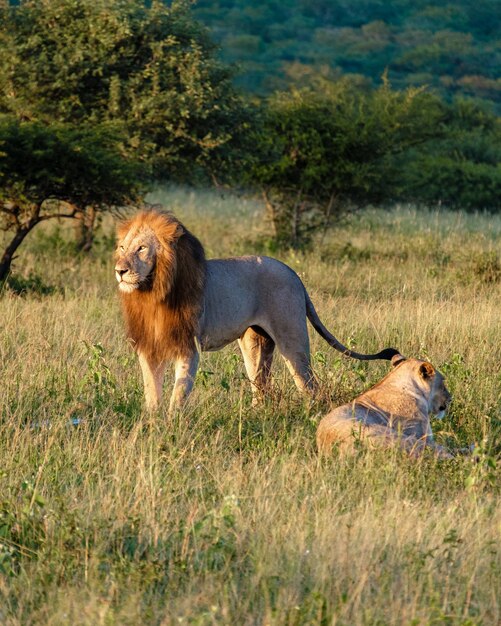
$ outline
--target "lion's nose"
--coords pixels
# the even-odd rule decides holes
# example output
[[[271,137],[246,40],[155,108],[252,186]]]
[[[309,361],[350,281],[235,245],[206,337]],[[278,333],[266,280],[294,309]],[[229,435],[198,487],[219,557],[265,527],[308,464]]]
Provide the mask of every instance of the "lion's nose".
[[[116,267],[115,270],[117,274],[121,277],[128,272],[128,270],[127,268],[123,269],[125,268]]]

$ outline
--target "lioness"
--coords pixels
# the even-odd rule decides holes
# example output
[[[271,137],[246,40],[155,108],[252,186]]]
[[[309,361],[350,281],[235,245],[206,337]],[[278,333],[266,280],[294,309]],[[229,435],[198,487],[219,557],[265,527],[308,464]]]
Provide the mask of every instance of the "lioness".
[[[322,419],[317,430],[317,445],[321,453],[329,452],[334,443],[338,443],[342,452],[352,449],[357,440],[366,441],[369,445],[380,446],[395,444],[400,446],[412,455],[419,455],[425,447],[432,448],[439,457],[446,458],[453,457],[448,451],[434,442],[430,422],[430,414],[442,419],[451,400],[451,396],[445,385],[443,376],[428,362],[416,359],[406,359],[399,354],[392,358],[393,370],[377,384],[351,402],[336,408]]]
[[[376,354],[360,354],[344,347],[322,324],[300,279],[292,269],[277,260],[262,256],[254,256],[206,261],[202,245],[171,213],[146,210],[119,226],[115,270],[129,335],[138,354],[144,381],[146,404],[154,410],[161,400],[162,386],[166,362],[175,361],[175,383],[170,403],[170,410],[180,405],[191,390],[199,361],[199,349],[213,352],[238,339],[254,394],[266,391],[275,345],[284,358],[298,388],[303,391],[314,392],[315,382],[310,363],[307,317],[319,334],[333,347],[348,356],[362,360],[389,359],[399,352],[391,347]]]

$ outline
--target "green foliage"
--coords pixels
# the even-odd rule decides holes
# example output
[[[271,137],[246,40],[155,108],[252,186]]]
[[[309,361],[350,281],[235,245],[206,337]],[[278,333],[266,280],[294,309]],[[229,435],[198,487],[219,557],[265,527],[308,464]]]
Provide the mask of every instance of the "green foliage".
[[[46,504],[45,499],[41,496],[32,480],[23,480],[15,498],[0,501],[0,575],[14,576],[19,570],[19,566],[22,559],[28,559],[36,557],[38,552],[46,540],[46,526],[45,522]],[[0,473],[0,484],[5,477]]]
[[[303,90],[277,94],[266,103],[259,132],[254,142],[255,149],[253,166],[250,170],[250,180],[264,189],[275,230],[276,238],[284,243],[296,245],[305,241],[312,232],[320,227],[326,228],[334,218],[350,208],[368,204],[388,202],[397,196],[397,189],[394,184],[402,152],[437,135],[445,115],[443,107],[437,99],[419,90],[393,91],[385,80],[378,90],[365,92],[355,88],[349,82],[330,83],[325,81],[317,90]]]
[[[5,280],[9,273],[15,252],[32,229],[43,221],[57,217],[71,218],[91,204],[97,211],[131,203],[139,196],[141,181],[144,175],[144,166],[124,156],[121,146],[119,129],[114,125],[107,124],[75,126],[67,123],[54,122],[48,126],[38,121],[18,121],[12,114],[0,116],[0,229],[14,232],[0,259],[0,281]]]
[[[25,277],[10,275],[6,281],[2,285],[0,290],[7,289],[13,293],[24,296],[28,294],[42,298],[44,296],[55,293],[58,291],[55,287],[46,284],[40,276],[32,273]]]
[[[92,403],[98,410],[111,401],[116,389],[116,383],[113,375],[105,359],[105,350],[101,343],[91,344],[83,340],[87,359],[87,371],[80,381],[78,393],[81,395],[83,391],[90,390],[92,398]]]
[[[410,151],[400,163],[399,175],[401,192],[400,196],[404,201],[417,202],[430,206],[437,205],[458,209],[498,211],[501,205],[501,123],[499,118],[480,107],[464,101],[458,101],[449,106],[445,120],[446,132],[418,150]]]
[[[21,211],[25,208],[51,201],[62,202],[81,207],[91,204],[98,206],[123,205],[132,202],[137,198],[140,187],[141,166],[132,161],[124,158],[121,148],[121,134],[119,126],[109,124],[93,125],[76,125],[53,122],[49,127],[41,122],[19,122],[11,115],[0,117],[0,198],[5,202],[15,203]]]
[[[400,89],[420,85],[429,85],[448,100],[458,94],[490,101],[499,109],[501,101],[501,84],[497,70],[500,62],[499,36],[501,21],[497,0],[480,0],[474,3],[467,0],[436,4],[428,0],[411,1],[405,0],[318,0],[313,3],[306,0],[277,1],[256,3],[251,0],[228,0],[222,3],[211,0],[198,0],[193,13],[210,28],[221,45],[223,60],[240,64],[242,71],[236,82],[251,92],[267,93],[310,78],[313,74],[328,73],[332,78],[345,76],[361,78],[370,85],[387,70],[393,85]]]
[[[176,567],[180,569],[185,576],[207,572],[219,571],[228,568],[238,556],[237,543],[237,535],[238,531],[236,517],[239,512],[239,504],[237,498],[233,495],[225,497],[220,505],[213,508],[190,526],[183,525],[179,532],[174,545],[178,544],[179,539],[184,538],[184,554],[179,555],[176,561]]]
[[[219,154],[240,123],[239,101],[231,87],[229,70],[214,59],[214,46],[206,30],[192,19],[187,2],[174,2],[170,8],[154,1],[149,8],[143,0],[83,0],[25,0],[18,8],[5,13],[0,28],[3,45],[0,52],[0,110],[10,112],[23,119],[77,123],[119,121],[128,133],[124,148],[152,162],[157,176],[182,178],[193,173],[193,169],[208,167],[213,153]]]

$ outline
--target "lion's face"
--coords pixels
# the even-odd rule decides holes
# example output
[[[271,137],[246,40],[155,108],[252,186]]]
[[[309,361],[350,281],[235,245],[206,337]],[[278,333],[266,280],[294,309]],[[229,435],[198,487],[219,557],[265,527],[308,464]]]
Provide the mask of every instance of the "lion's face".
[[[432,394],[430,400],[430,412],[435,415],[438,419],[442,419],[445,415],[448,408],[451,402],[452,397],[445,384],[445,381],[443,375],[435,369],[435,375],[432,388]]]
[[[419,363],[417,373],[420,381],[420,385],[426,390],[426,394],[428,398],[429,413],[434,415],[439,419],[443,418],[451,401],[451,395],[446,386],[443,375],[428,362],[424,361]]]
[[[157,257],[160,247],[160,243],[153,231],[149,226],[145,225],[136,230],[130,229],[118,243],[116,254],[115,276],[119,284],[119,289],[124,293],[131,293],[135,290],[147,284],[150,279],[153,270],[155,266]]]
[[[444,377],[431,363],[417,359],[407,359],[401,355],[395,355],[392,359],[392,363],[395,369],[391,375],[393,380],[398,380],[402,388],[406,388],[413,389],[426,400],[428,407],[428,413],[434,415],[441,420],[444,416],[452,398],[450,393],[446,387]]]

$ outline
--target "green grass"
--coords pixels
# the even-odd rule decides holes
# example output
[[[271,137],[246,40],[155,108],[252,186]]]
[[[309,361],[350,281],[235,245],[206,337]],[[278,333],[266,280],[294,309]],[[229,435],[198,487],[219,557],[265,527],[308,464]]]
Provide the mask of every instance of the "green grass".
[[[335,625],[440,624],[487,625],[500,623],[499,591],[501,587],[499,475],[501,389],[499,319],[501,308],[501,218],[422,212],[401,208],[389,212],[369,211],[353,216],[306,253],[284,252],[279,255],[301,275],[324,322],[340,340],[367,352],[392,344],[407,355],[427,357],[445,373],[454,399],[448,418],[434,427],[439,442],[451,446],[478,445],[478,463],[464,457],[442,463],[430,457],[414,462],[394,451],[318,460],[314,443],[316,425],[331,403],[345,402],[375,382],[387,371],[387,363],[362,363],[342,358],[316,336],[312,336],[313,363],[323,389],[322,399],[312,404],[299,396],[279,358],[274,363],[274,393],[262,406],[254,409],[236,345],[203,357],[197,385],[184,414],[171,418],[143,414],[139,367],[124,338],[111,260],[113,224],[105,220],[92,256],[79,258],[72,255],[71,234],[62,227],[33,233],[16,263],[15,277],[0,294],[0,623],[8,625],[52,624]],[[259,203],[232,196],[160,190],[150,198],[168,205],[205,244],[210,257],[264,251],[271,247]]]

